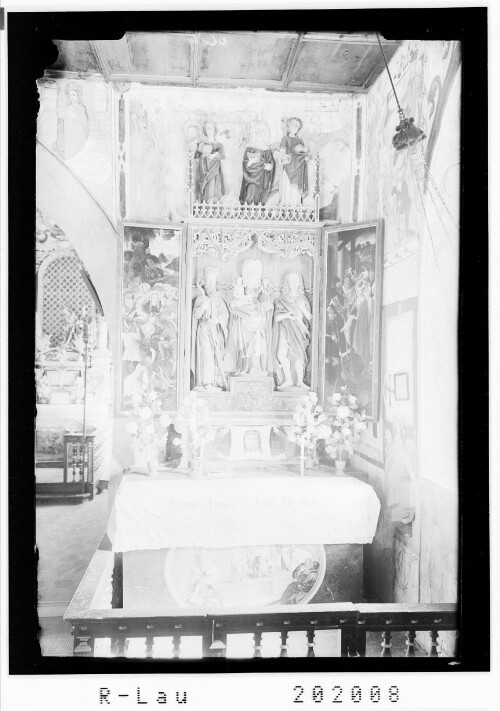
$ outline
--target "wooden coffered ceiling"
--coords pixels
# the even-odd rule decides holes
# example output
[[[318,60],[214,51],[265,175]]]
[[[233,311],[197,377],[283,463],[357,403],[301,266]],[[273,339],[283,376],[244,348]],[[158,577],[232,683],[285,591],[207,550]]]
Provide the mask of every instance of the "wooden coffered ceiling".
[[[170,32],[128,32],[119,40],[95,40],[81,41],[53,40],[59,51],[58,61],[45,72],[49,76],[58,76],[67,72],[78,75],[102,75],[106,81],[132,81],[164,85],[211,87],[258,87],[280,91],[366,92],[385,68],[376,35],[372,33],[223,32]],[[401,42],[382,40],[387,60],[391,59]]]

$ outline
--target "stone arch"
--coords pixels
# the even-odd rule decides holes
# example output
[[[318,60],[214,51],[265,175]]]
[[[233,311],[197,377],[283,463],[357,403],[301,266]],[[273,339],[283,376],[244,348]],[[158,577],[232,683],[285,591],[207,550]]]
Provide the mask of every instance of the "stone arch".
[[[66,165],[42,144],[37,142],[37,205],[41,212],[45,215],[63,231],[82,262],[96,290],[102,305],[110,336],[110,344],[115,357],[118,353],[117,304],[117,277],[119,246],[120,242],[117,230],[111,219],[95,199]]]

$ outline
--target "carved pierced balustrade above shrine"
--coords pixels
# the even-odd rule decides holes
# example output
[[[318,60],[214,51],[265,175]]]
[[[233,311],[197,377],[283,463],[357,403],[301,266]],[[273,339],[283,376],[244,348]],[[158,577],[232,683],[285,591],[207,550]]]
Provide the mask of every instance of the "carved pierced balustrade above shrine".
[[[314,258],[316,254],[316,237],[318,233],[318,229],[307,229],[291,226],[278,228],[274,226],[254,227],[247,226],[243,227],[220,225],[222,224],[199,225],[193,224],[191,228],[191,247],[193,258],[206,254],[225,260],[235,257],[255,245],[259,251],[287,260],[294,258],[302,254]]]

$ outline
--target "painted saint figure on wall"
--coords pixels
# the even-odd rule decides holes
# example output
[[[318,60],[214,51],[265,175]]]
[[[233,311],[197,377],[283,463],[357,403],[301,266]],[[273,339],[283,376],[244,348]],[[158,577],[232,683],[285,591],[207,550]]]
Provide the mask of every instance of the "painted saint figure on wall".
[[[253,127],[251,145],[245,148],[242,165],[243,173],[239,199],[240,203],[257,204],[266,204],[274,180],[275,164],[273,153],[269,145],[269,130],[267,124],[263,122],[259,122]]]
[[[225,157],[224,148],[222,144],[216,140],[216,125],[210,121],[205,124],[205,131],[198,144],[194,156],[197,163],[196,186],[196,198],[198,202],[218,202],[226,193],[225,183],[222,166],[222,161]]]
[[[281,204],[293,206],[302,204],[302,200],[309,193],[308,178],[308,163],[310,159],[309,148],[305,146],[304,142],[298,135],[303,123],[300,119],[293,117],[286,121],[287,135],[282,138],[280,146],[280,156],[283,169],[281,184],[281,195],[280,200]]]
[[[223,368],[223,361],[227,340],[228,332],[229,312],[225,302],[218,292],[217,288],[218,270],[214,268],[206,267],[202,282],[197,285],[200,293],[196,298],[193,307],[192,342],[193,346],[192,361],[195,385],[195,389],[215,391],[228,388]]]
[[[63,160],[68,161],[82,151],[86,143],[89,136],[89,120],[86,106],[83,102],[83,88],[80,84],[71,82],[65,86],[66,106],[58,111],[57,140],[55,147],[56,152]]]
[[[283,388],[294,387],[308,387],[304,380],[309,360],[308,350],[311,338],[310,333],[310,325],[312,317],[311,307],[305,292],[302,276],[296,272],[290,272],[286,274],[281,296],[276,300],[274,307],[273,351],[276,355],[276,368],[278,387]]]

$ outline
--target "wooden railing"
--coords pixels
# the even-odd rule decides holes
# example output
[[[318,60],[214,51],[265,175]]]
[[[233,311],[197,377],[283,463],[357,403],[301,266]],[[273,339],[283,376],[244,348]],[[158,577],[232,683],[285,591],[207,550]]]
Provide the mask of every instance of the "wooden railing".
[[[365,604],[337,603],[285,606],[268,606],[256,609],[246,608],[225,610],[205,608],[183,610],[178,608],[154,611],[136,611],[121,609],[104,609],[93,606],[104,586],[103,580],[110,571],[110,552],[97,551],[65,615],[65,620],[72,622],[74,641],[73,656],[94,656],[95,639],[105,638],[110,640],[110,652],[112,656],[125,656],[128,640],[139,638],[144,639],[143,657],[153,658],[155,639],[171,637],[173,658],[179,658],[182,638],[196,636],[202,638],[202,657],[225,657],[228,634],[252,633],[254,645],[253,658],[260,658],[263,633],[276,632],[281,636],[280,657],[288,657],[288,637],[291,632],[303,632],[308,657],[315,657],[315,636],[319,630],[340,630],[340,656],[361,657],[366,655],[366,636],[368,632],[380,632],[382,636],[383,657],[391,657],[391,637],[394,632],[407,632],[407,657],[415,656],[415,638],[418,631],[430,633],[430,656],[438,656],[437,646],[439,631],[457,631],[456,604]]]

